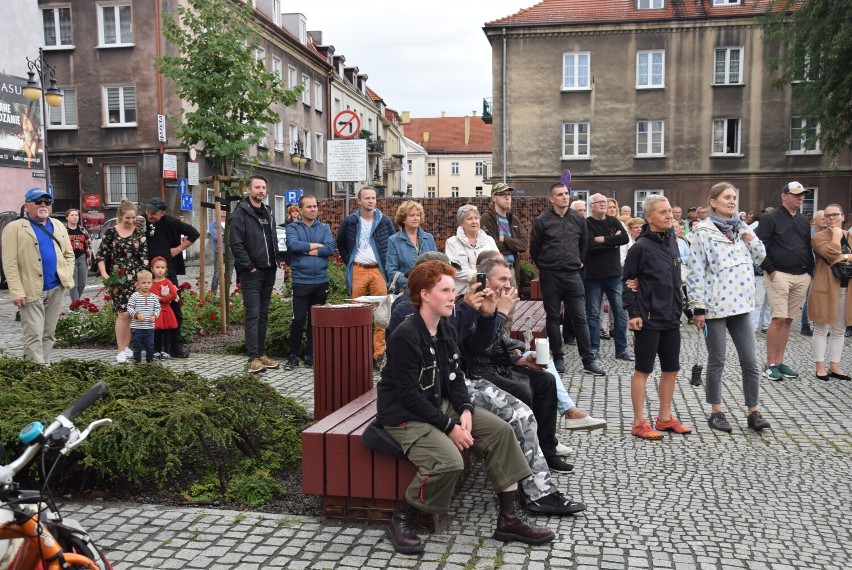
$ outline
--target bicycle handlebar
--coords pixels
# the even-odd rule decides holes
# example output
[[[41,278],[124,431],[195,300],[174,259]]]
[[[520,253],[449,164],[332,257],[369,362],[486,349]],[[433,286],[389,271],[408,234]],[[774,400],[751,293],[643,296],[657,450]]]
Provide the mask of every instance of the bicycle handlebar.
[[[80,414],[93,404],[97,399],[108,392],[108,385],[102,381],[99,381],[80,397],[66,408],[61,414],[69,420],[73,420]]]

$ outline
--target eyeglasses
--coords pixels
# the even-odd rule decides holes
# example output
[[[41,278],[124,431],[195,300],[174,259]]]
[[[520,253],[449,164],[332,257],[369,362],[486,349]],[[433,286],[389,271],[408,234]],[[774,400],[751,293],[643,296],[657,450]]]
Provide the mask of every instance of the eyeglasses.
[[[30,202],[39,205],[48,205],[46,206],[52,205],[52,200],[45,198],[38,198],[40,199],[33,200]]]
[[[595,201],[590,203],[592,205],[605,204],[608,202],[606,201]]]
[[[838,217],[842,215],[841,213],[827,213],[823,215],[826,217],[824,218],[833,218]]]

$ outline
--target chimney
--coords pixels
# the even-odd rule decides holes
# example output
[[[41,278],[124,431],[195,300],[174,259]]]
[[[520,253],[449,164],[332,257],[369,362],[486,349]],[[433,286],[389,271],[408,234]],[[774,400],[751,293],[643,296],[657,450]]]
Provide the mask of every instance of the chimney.
[[[477,116],[477,111],[475,110],[472,111],[472,116],[475,117]]]
[[[401,115],[401,122],[404,124],[410,124],[410,111],[403,111]]]
[[[429,142],[430,134],[428,131],[424,131],[422,137],[423,135],[423,142],[424,144],[428,144]]]
[[[466,114],[465,119],[465,124],[464,143],[465,145],[469,145],[470,141],[470,116]]]
[[[441,118],[445,118],[446,117],[446,113],[447,112],[443,111],[441,113]]]

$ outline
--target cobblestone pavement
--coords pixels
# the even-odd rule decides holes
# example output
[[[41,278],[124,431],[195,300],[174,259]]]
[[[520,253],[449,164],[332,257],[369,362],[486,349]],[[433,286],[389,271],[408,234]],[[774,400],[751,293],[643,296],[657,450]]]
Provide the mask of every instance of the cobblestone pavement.
[[[100,502],[67,504],[64,512],[81,520],[119,568],[200,568],[223,569],[282,568],[612,568],[744,568],[852,568],[852,518],[848,515],[852,489],[852,382],[820,382],[813,377],[808,338],[800,336],[795,323],[786,361],[802,373],[802,379],[780,382],[762,381],[761,410],[773,428],[759,435],[746,428],[736,354],[730,346],[723,397],[734,432],[726,435],[708,429],[702,388],[694,388],[687,381],[692,364],[706,362],[706,353],[696,334],[685,329],[681,372],[674,402],[674,413],[695,432],[689,436],[668,436],[661,442],[640,441],[630,436],[629,363],[614,360],[612,343],[603,340],[603,361],[609,375],[600,379],[582,375],[574,347],[569,347],[568,371],[562,379],[581,409],[609,420],[608,429],[591,433],[559,431],[560,440],[574,448],[575,473],[554,476],[559,488],[588,504],[588,511],[572,518],[536,518],[557,531],[557,541],[540,548],[491,540],[497,509],[481,470],[476,470],[455,499],[447,530],[427,536],[426,552],[419,556],[395,555],[381,528],[331,524],[317,518],[193,508],[169,508]],[[268,371],[263,378],[285,395],[295,397],[312,409],[312,374],[310,369]],[[227,355],[193,355],[187,360],[172,360],[168,366],[191,369],[211,377],[243,370],[244,358]],[[0,342],[7,352],[20,355],[20,325],[13,321],[14,312],[5,290],[0,293]],[[113,350],[56,350],[56,357],[113,360]],[[656,392],[649,388],[648,416],[656,413]],[[842,363],[852,371],[849,342]],[[766,342],[758,333],[759,358],[763,358]]]

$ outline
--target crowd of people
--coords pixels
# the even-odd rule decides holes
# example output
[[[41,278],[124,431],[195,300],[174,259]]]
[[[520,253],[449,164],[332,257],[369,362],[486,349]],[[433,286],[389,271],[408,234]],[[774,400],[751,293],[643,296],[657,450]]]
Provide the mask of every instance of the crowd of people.
[[[286,239],[292,278],[293,315],[287,365],[313,364],[310,306],[326,303],[329,284],[329,257],[338,251],[345,265],[349,297],[402,292],[394,302],[388,328],[374,327],[372,361],[380,374],[376,419],[419,469],[387,531],[398,552],[421,552],[425,546],[416,533],[418,512],[446,513],[467,449],[482,457],[499,505],[495,539],[540,544],[553,540],[553,531],[530,523],[524,513],[567,516],[587,508],[558,490],[550,474],[573,471],[565,459],[572,451],[557,439],[557,421],[569,430],[595,430],[608,424],[577,407],[565,389],[567,347],[575,344],[584,374],[605,376],[601,355],[602,340],[613,340],[615,359],[634,363],[630,388],[633,411],[631,434],[644,440],[661,440],[665,431],[686,435],[693,430],[672,415],[672,400],[680,367],[681,328],[694,325],[707,346],[706,398],[709,428],[732,433],[721,396],[728,335],[738,354],[747,427],[759,431],[771,427],[760,411],[760,377],[776,381],[800,377],[784,360],[792,322],[804,310],[812,327],[814,375],[822,381],[851,379],[841,368],[843,341],[852,317],[852,296],[847,295],[852,239],[843,229],[843,208],[831,203],[810,221],[800,210],[807,190],[796,181],[782,187],[780,207],[753,214],[737,211],[738,189],[723,181],[710,188],[705,205],[682,209],[658,194],[644,198],[639,216],[600,193],[572,203],[570,189],[559,183],[549,188],[549,206],[527,230],[512,212],[513,187],[495,183],[487,210],[466,203],[456,211],[457,229],[439,253],[420,202],[404,201],[391,218],[378,208],[375,190],[366,186],[357,192],[358,207],[344,219],[336,236],[320,218],[318,199],[306,194],[288,212]],[[119,206],[116,226],[107,231],[93,261],[105,282],[114,311],[118,362],[183,356],[178,275],[185,273],[182,252],[200,236],[195,228],[167,214],[164,200],[153,197],[146,206],[146,226],[129,200]],[[21,309],[26,359],[48,363],[65,289],[79,299],[74,276],[89,264],[91,241],[79,225],[79,210],[67,213],[68,227],[50,221],[51,195],[35,187],[25,194],[24,216],[3,230],[3,262],[14,303]],[[264,353],[269,307],[277,270],[281,267],[273,211],[266,205],[267,181],[255,175],[228,220],[228,243],[244,299],[248,370],[256,374],[280,365]],[[546,321],[546,345],[537,352],[508,334],[518,295],[520,257],[527,253],[538,269]],[[659,360],[659,407],[653,424],[645,417],[646,383]],[[758,363],[755,334],[766,328],[766,363]],[[207,228],[213,239],[226,228],[224,217]],[[764,304],[770,319],[764,328]]]

